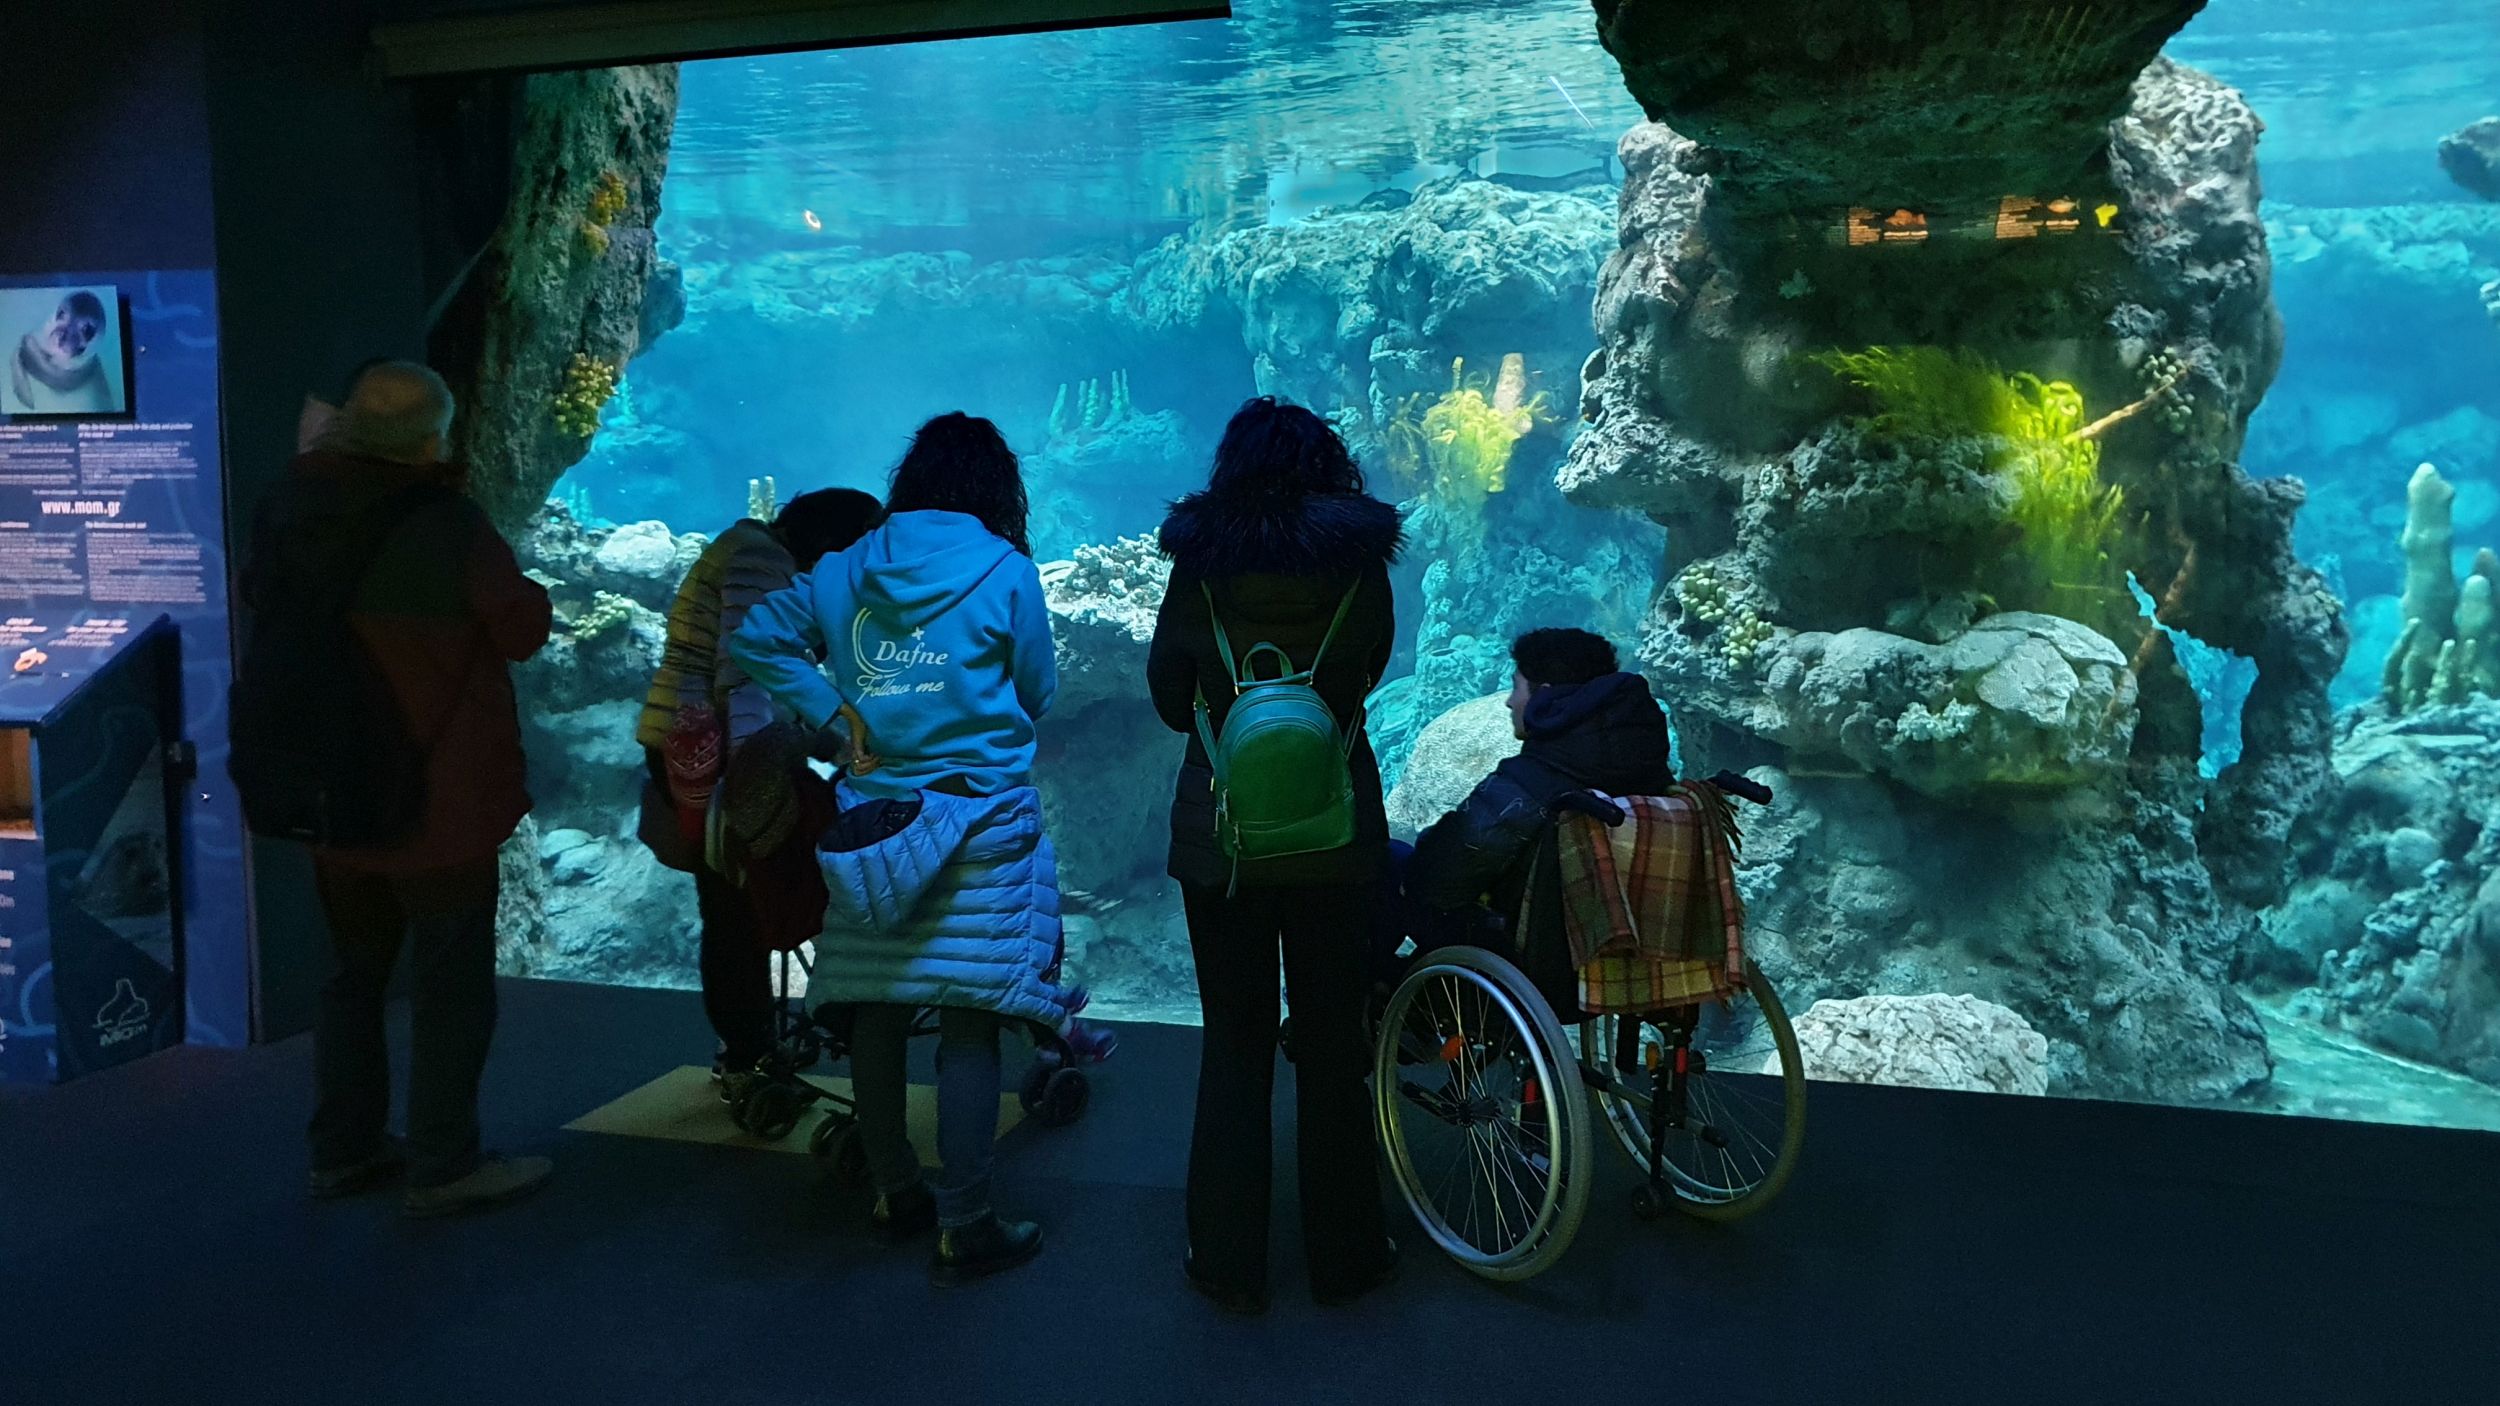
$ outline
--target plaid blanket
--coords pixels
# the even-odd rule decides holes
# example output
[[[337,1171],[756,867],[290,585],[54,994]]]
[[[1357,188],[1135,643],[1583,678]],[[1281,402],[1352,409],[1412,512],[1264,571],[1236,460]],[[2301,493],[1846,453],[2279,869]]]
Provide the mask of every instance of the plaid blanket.
[[[1556,824],[1563,927],[1580,979],[1580,1005],[1590,1013],[1642,1013],[1724,996],[1743,972],[1744,911],[1733,873],[1741,837],[1728,797],[1707,784],[1676,784],[1661,796],[1604,797],[1627,814],[1623,823],[1610,827],[1585,814],[1566,814]]]

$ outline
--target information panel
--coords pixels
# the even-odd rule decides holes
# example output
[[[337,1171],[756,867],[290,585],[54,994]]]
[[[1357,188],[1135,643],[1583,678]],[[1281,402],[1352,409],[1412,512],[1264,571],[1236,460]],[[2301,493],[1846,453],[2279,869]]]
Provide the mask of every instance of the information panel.
[[[181,839],[188,1041],[231,1046],[248,1040],[251,993],[249,894],[240,807],[226,779],[225,707],[231,671],[214,276],[206,270],[0,275],[0,351],[8,357],[2,381],[28,388],[0,418],[0,617],[0,671],[29,649],[87,648],[162,614],[179,629],[185,734],[197,747],[198,771],[176,823]],[[0,1034],[47,1034],[49,972],[16,959],[30,951],[29,925],[44,922],[40,876],[20,871],[0,885],[17,904],[0,910]],[[104,392],[76,395],[57,389],[72,371],[68,348],[93,357]],[[0,837],[0,872],[15,870],[23,846]],[[63,322],[63,311],[88,312],[88,300],[106,304],[101,318]]]

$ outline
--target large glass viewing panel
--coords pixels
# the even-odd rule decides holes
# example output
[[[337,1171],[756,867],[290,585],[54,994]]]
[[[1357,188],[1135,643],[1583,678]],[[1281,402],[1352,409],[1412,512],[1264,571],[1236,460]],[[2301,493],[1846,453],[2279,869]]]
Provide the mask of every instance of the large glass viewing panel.
[[[1040,760],[1075,970],[1112,1018],[1196,1020],[1190,948],[1164,858],[1178,737],[1145,702],[1142,668],[1164,572],[1150,539],[1169,500],[1202,484],[1225,417],[1255,393],[1300,400],[1340,425],[1379,495],[1407,508],[1397,656],[1368,718],[1401,835],[1433,821],[1515,745],[1501,703],[1515,633],[1565,623],[1609,635],[1669,706],[1686,772],[1745,769],[1778,793],[1743,819],[1752,936],[1820,1075],[2500,1129],[2500,616],[2500,121],[2500,28],[2477,0],[2216,0],[2171,34],[2186,4],[1934,6],[1994,27],[1953,41],[1994,68],[1815,23],[1803,0],[1730,12],[1798,11],[1794,56],[1732,33],[1683,35],[1689,51],[1747,55],[1772,77],[1714,87],[1628,33],[1610,55],[1583,3],[1241,1],[1234,20],[688,64],[661,204],[660,253],[683,269],[685,319],[632,361],[524,554],[561,586],[559,647],[522,674],[539,812],[515,859],[532,915],[507,936],[507,970],[586,981],[692,986],[694,890],[634,843],[635,717],[691,534],[718,534],[763,492],[882,485],[918,422],[956,408],[995,419],[1023,457],[1065,679]],[[1868,95],[1897,80],[1945,94],[1915,125]],[[2133,50],[2119,16],[2174,16]]]

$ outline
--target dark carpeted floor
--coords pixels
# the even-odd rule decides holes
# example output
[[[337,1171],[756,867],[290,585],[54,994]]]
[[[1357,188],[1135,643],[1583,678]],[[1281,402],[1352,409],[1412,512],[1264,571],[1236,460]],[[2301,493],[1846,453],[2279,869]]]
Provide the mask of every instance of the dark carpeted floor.
[[[0,1403],[743,1402],[1471,1402],[2300,1402],[2500,1399],[2500,1137],[2134,1107],[1816,1086],[1801,1176],[1772,1211],[1738,1227],[1637,1223],[1626,1210],[1627,1172],[1609,1149],[1588,1222],[1561,1270],[1508,1290],[1466,1277],[1411,1236],[1407,1273],[1392,1289],[1351,1309],[1323,1313],[1301,1298],[1290,1205],[1279,1207],[1279,1305],[1264,1321],[1229,1320],[1180,1287],[1177,1263],[1194,1032],[1135,1028],[1078,1128],[1017,1131],[1001,1173],[1002,1200],[1047,1222],[1050,1250],[1029,1269],[967,1290],[932,1289],[921,1250],[878,1252],[858,1233],[863,1204],[821,1185],[808,1158],[557,1131],[563,1123],[710,1049],[691,995],[512,983],[487,1106],[493,1139],[558,1157],[558,1182],[528,1206],[457,1223],[402,1224],[387,1198],[316,1208],[299,1199],[309,1048],[303,1041],[238,1053],[183,1051],[57,1090],[0,1092]]]

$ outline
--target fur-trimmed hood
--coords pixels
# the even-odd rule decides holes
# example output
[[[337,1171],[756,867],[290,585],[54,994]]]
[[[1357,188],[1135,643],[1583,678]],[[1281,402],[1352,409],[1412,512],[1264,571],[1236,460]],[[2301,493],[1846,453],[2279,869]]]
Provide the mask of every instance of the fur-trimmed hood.
[[[1175,502],[1160,531],[1159,550],[1177,565],[1204,577],[1219,578],[1256,574],[1343,576],[1394,563],[1405,542],[1403,524],[1397,508],[1369,496],[1355,493],[1304,495],[1222,495],[1203,490]]]

